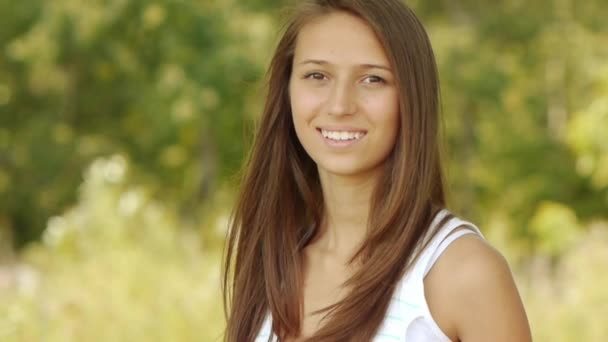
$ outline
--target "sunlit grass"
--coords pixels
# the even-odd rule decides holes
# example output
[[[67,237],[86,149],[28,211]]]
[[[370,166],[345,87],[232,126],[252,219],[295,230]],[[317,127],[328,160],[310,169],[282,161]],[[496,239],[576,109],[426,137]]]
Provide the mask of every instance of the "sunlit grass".
[[[31,341],[220,341],[224,323],[221,303],[219,267],[221,260],[219,248],[203,249],[200,231],[180,224],[175,211],[149,198],[145,190],[128,184],[128,164],[120,156],[96,161],[86,173],[78,204],[63,215],[51,219],[41,242],[30,246],[20,256],[18,264],[0,270],[0,341],[14,342]],[[558,261],[542,256],[535,257],[526,267],[516,269],[516,278],[521,289],[536,341],[578,341],[595,342],[605,341],[608,331],[605,319],[608,315],[608,272],[608,224],[600,222],[584,229],[589,232],[562,246]],[[220,230],[211,223],[204,233]]]
[[[536,341],[569,342],[585,341],[594,342],[606,341],[608,337],[608,326],[606,322],[608,315],[608,255],[608,222],[599,222],[591,225],[587,234],[582,237],[556,261],[541,257],[537,258],[528,272],[522,275],[523,294]]]
[[[63,216],[51,219],[42,243],[33,245],[24,252],[21,264],[13,268],[11,286],[0,295],[0,341],[214,341],[219,339],[223,326],[223,317],[220,305],[219,270],[220,258],[218,250],[203,250],[197,230],[185,228],[178,229],[179,224],[174,214],[146,197],[143,191],[129,189],[123,182],[126,165],[122,159],[116,158],[97,162],[88,172],[78,205]]]

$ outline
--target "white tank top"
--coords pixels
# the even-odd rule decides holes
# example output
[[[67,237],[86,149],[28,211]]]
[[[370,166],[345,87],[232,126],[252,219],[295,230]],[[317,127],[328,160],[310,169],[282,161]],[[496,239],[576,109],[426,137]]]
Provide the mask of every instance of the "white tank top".
[[[455,217],[451,217],[439,230],[421,253],[418,259],[401,280],[395,291],[384,320],[373,342],[447,342],[451,341],[438,326],[431,315],[424,293],[424,278],[442,253],[453,241],[465,234],[475,234],[483,238],[482,234],[474,224]],[[272,322],[270,314],[265,320],[261,329],[256,338],[255,342],[279,342],[275,335],[270,340]],[[440,223],[445,216],[450,213],[446,210],[441,210],[432,221],[430,231],[434,231],[435,226]],[[454,230],[461,227],[465,228],[451,234]]]

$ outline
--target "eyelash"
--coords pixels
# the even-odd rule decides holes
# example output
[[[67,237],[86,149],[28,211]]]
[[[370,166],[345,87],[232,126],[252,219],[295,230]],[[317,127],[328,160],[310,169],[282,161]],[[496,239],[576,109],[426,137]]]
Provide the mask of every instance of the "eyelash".
[[[319,76],[323,78],[326,76],[319,72],[311,72],[304,75],[305,80],[306,79],[310,79],[320,81],[323,79],[318,78]],[[368,82],[371,83],[379,83],[383,84],[386,83],[386,80],[379,76],[375,75],[370,75],[365,78],[368,79],[372,78],[378,80],[375,82]]]

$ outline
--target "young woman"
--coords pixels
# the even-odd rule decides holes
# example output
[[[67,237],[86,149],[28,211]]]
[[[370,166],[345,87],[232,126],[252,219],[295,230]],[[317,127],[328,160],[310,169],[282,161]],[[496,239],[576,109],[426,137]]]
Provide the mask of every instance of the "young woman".
[[[474,224],[456,218],[446,210],[438,141],[438,79],[434,56],[426,32],[412,12],[400,0],[301,0],[279,43],[270,66],[267,99],[238,200],[228,238],[224,278],[227,319],[226,342],[261,341],[461,341],[470,342],[531,341],[528,321],[505,258],[487,244]]]

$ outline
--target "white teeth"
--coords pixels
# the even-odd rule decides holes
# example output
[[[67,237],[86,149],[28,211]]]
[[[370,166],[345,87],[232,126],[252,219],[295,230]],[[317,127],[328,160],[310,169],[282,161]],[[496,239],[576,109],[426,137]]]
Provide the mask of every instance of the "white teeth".
[[[362,132],[335,131],[320,130],[323,136],[323,137],[334,140],[342,141],[351,140],[357,140],[361,138],[366,134]]]

